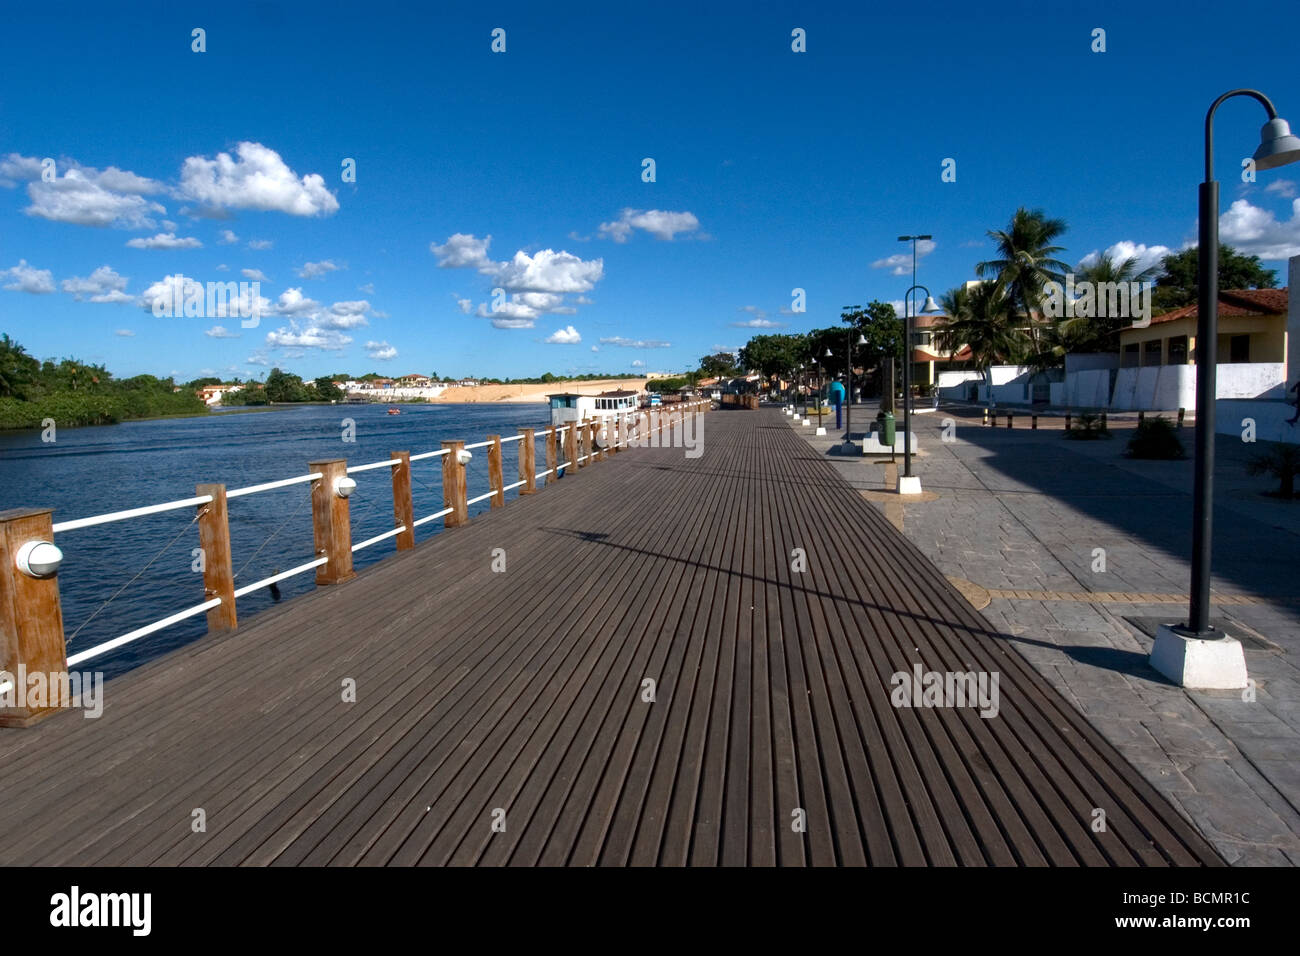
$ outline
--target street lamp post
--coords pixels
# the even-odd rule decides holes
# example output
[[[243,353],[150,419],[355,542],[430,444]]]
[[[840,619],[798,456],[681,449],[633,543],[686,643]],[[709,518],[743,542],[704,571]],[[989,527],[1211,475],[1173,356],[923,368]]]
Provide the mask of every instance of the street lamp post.
[[[847,386],[846,391],[845,429],[844,443],[851,443],[851,412],[853,401],[853,349],[854,341],[852,335],[852,329],[850,329],[848,340],[848,357],[846,373]],[[856,344],[863,347],[867,344],[864,334],[859,333]]]
[[[898,480],[898,494],[919,494],[921,490],[919,477],[913,476],[911,468],[911,434],[910,427],[911,401],[911,369],[913,293],[918,290],[925,291],[926,299],[922,309],[923,314],[935,314],[942,311],[926,287],[914,284],[905,294],[905,314],[903,352],[903,382],[905,470]]]
[[[1246,668],[1240,643],[1213,629],[1209,622],[1211,576],[1213,484],[1217,358],[1217,315],[1219,232],[1219,184],[1213,177],[1213,118],[1219,106],[1229,98],[1246,95],[1255,99],[1265,108],[1269,121],[1261,128],[1261,142],[1253,157],[1254,169],[1267,170],[1300,160],[1300,139],[1291,134],[1288,122],[1280,118],[1268,97],[1253,89],[1236,89],[1219,96],[1210,107],[1205,118],[1205,181],[1199,186],[1198,287],[1198,320],[1196,345],[1196,403],[1195,460],[1189,617],[1185,628],[1160,628],[1149,660],[1157,670],[1184,686],[1230,689],[1246,687]]]
[[[822,426],[822,417],[821,400],[820,396],[821,390],[822,366],[815,357],[812,362],[817,366],[817,381],[816,402],[818,410],[818,429],[820,430]]]

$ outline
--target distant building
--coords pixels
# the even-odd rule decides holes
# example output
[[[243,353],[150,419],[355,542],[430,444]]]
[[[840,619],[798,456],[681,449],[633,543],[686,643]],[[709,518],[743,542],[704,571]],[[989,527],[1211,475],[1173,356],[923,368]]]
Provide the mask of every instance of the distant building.
[[[1286,326],[1289,301],[1288,290],[1284,289],[1220,290],[1218,299],[1217,364],[1282,363],[1286,361]],[[1120,331],[1120,368],[1193,364],[1199,311],[1196,302],[1151,318],[1150,325],[1144,328],[1127,328]]]
[[[244,386],[236,384],[230,385],[217,384],[200,387],[196,392],[206,405],[213,406],[220,404],[223,396],[229,393],[240,391]]]

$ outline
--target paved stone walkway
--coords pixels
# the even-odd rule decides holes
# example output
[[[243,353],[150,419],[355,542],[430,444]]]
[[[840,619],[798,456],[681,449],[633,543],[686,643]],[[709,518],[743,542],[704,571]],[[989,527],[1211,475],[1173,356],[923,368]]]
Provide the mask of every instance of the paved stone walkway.
[[[1244,640],[1249,673],[1256,683],[1254,701],[1243,700],[1241,692],[1191,692],[1172,685],[1147,665],[1154,624],[1182,621],[1189,582],[1191,462],[1130,461],[1121,456],[1134,422],[1112,422],[1113,439],[1093,442],[1066,441],[1058,429],[1030,430],[1027,415],[1012,429],[982,427],[978,409],[947,406],[912,418],[921,451],[912,461],[928,500],[902,502],[890,491],[899,463],[841,455],[833,418],[823,439],[794,426],[939,566],[997,628],[1014,637],[1016,648],[1084,713],[1211,840],[1228,861],[1240,865],[1300,865],[1300,599],[1296,576],[1300,545],[1300,504],[1262,497],[1269,480],[1245,476],[1243,464],[1253,449],[1230,436],[1220,436],[1217,448],[1213,597],[1215,618]],[[857,407],[855,434],[874,417],[874,408]],[[1194,431],[1182,432],[1190,454]],[[942,441],[946,419],[953,441]]]

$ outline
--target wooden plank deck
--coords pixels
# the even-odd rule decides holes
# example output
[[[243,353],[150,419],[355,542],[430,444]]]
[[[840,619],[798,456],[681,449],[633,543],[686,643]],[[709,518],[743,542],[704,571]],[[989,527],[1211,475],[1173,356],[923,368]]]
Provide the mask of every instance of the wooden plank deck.
[[[64,713],[28,730],[0,732],[0,863],[13,864],[953,865],[1222,865],[1216,853],[1177,812],[974,612],[925,557],[823,462],[774,410],[709,413],[701,458],[687,459],[681,449],[638,449],[616,455],[375,566],[347,584],[321,589],[109,682],[102,719]],[[920,662],[926,671],[998,671],[1000,714],[984,720],[971,708],[894,708],[889,677]],[[506,572],[491,571],[494,548],[506,549]],[[1106,810],[1106,832],[1092,832],[1093,808]],[[796,547],[807,552],[807,572],[791,570]],[[346,678],[356,680],[357,703],[341,700]],[[655,680],[655,703],[641,699],[645,679]],[[206,833],[190,828],[197,808],[206,815]],[[796,809],[807,819],[805,833],[791,828]],[[492,829],[496,809],[504,810],[504,833]]]

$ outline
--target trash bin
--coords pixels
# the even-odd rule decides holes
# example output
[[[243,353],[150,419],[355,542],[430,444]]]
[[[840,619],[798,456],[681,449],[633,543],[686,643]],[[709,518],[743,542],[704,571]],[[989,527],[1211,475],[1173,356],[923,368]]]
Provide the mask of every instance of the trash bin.
[[[896,424],[894,414],[886,412],[879,415],[880,429],[880,440],[883,445],[893,448],[896,438]]]

